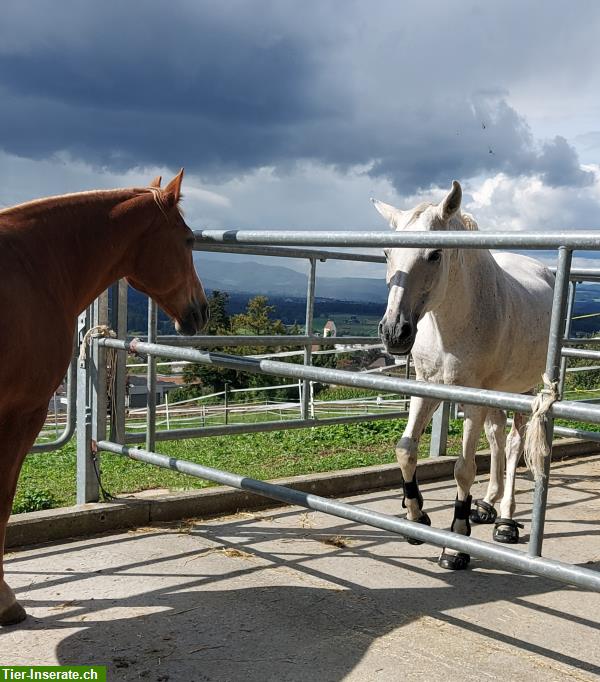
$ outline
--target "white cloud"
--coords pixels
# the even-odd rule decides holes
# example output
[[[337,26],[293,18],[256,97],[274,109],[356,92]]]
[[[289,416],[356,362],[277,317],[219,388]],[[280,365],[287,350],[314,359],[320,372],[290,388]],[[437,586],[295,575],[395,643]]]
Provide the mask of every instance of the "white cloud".
[[[529,231],[576,229],[598,229],[600,225],[600,167],[593,165],[586,165],[583,169],[594,173],[594,183],[584,187],[547,187],[538,176],[511,177],[501,173],[485,179],[473,179],[465,184],[466,196],[463,208],[474,215],[481,229],[494,230]]]

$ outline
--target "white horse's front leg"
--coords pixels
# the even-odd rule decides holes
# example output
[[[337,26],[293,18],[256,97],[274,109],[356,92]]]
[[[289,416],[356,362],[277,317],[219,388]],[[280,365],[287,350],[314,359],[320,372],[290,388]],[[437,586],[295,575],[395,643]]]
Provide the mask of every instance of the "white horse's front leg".
[[[474,508],[470,516],[472,523],[491,524],[496,520],[497,514],[494,504],[502,497],[504,489],[504,477],[506,453],[506,427],[507,417],[505,411],[498,409],[490,409],[484,422],[486,436],[490,446],[490,477],[487,491],[483,499],[474,501]]]
[[[412,396],[410,404],[408,422],[402,437],[396,445],[396,455],[403,477],[403,486],[404,496],[402,504],[407,510],[407,519],[431,526],[430,518],[422,511],[423,499],[418,487],[416,475],[416,469],[419,441],[436,408],[440,402],[436,400],[430,400]],[[412,544],[422,544],[421,542],[408,537],[408,542]]]
[[[496,521],[493,537],[495,541],[511,544],[517,543],[519,538],[519,528],[523,526],[512,519],[515,508],[515,501],[514,492],[516,469],[524,449],[524,431],[527,418],[523,414],[515,413],[512,427],[507,439],[506,454],[507,463],[506,468],[506,483],[503,497],[500,506],[500,516]]]
[[[465,405],[465,415],[463,431],[463,453],[456,461],[454,474],[457,486],[457,495],[454,507],[454,516],[450,531],[469,536],[471,531],[469,520],[471,505],[471,497],[470,492],[476,473],[475,453],[488,408],[476,406]],[[465,569],[469,565],[470,558],[468,554],[443,548],[438,564],[444,568],[455,570]]]

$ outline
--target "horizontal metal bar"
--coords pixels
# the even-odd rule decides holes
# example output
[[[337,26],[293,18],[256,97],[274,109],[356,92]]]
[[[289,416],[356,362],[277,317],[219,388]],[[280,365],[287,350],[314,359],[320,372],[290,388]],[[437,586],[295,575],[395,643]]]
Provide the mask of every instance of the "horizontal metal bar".
[[[568,368],[565,371],[568,373],[579,373],[589,371],[595,371],[600,369],[600,365],[593,365],[589,366],[576,366]]]
[[[583,282],[583,281],[590,282],[595,282],[600,281],[600,268],[571,268],[569,276],[570,281]],[[549,270],[556,274],[556,266],[549,266]]]
[[[120,445],[106,441],[100,441],[97,446],[99,450],[124,456],[162,468],[172,470],[239,489],[249,491],[282,502],[303,507],[419,540],[437,546],[468,553],[478,558],[492,561],[502,568],[510,570],[519,570],[542,577],[600,592],[600,572],[540,557],[531,557],[522,552],[447,531],[429,527],[424,525],[326,498],[205,466],[153,452]]]
[[[194,232],[196,244],[209,243],[232,244],[305,246],[386,247],[480,248],[556,249],[560,247],[581,250],[600,250],[600,231],[590,231],[518,232],[512,233],[475,231],[425,232],[403,231],[340,231],[332,229],[316,231],[278,230],[199,230]]]
[[[93,341],[102,346],[138,353],[173,358],[241,371],[310,380],[328,383],[400,393],[406,393],[423,397],[456,400],[462,402],[500,407],[530,413],[533,397],[529,396],[462,387],[442,385],[363,373],[294,364],[262,359],[256,359],[188,348],[175,348],[163,345],[147,343],[135,340],[129,341],[102,338]]]
[[[600,342],[600,337],[583,338],[571,337],[572,338],[565,339],[562,343],[568,346],[575,345],[592,345]]]
[[[158,343],[177,346],[209,348],[222,347],[239,347],[254,346],[263,347],[294,346],[310,346],[314,345],[323,346],[346,345],[369,345],[380,342],[379,337],[368,336],[324,337],[313,335],[309,336],[305,335],[253,335],[190,336],[164,335],[157,338]]]
[[[585,440],[596,442],[600,442],[600,432],[590,431],[582,429],[554,425],[554,434],[567,437],[579,438]]]
[[[308,259],[316,259],[322,262],[329,260],[340,260],[375,263],[386,263],[385,256],[373,254],[363,254],[348,252],[339,252],[326,250],[262,246],[240,246],[208,243],[201,241],[195,243],[194,250],[199,251],[233,253],[251,255]]]
[[[405,411],[391,411],[378,414],[366,414],[316,419],[303,419],[257,422],[242,424],[235,424],[177,429],[162,430],[156,432],[156,441],[162,441],[175,440],[187,438],[201,438],[228,435],[235,435],[307,428],[315,428],[335,425],[394,419],[405,419],[409,414]],[[140,443],[145,441],[143,434],[127,432],[125,438],[126,443]]]
[[[133,352],[184,360],[242,371],[299,379],[307,379],[318,382],[379,390],[383,391],[492,407],[528,414],[532,412],[533,396],[451,385],[445,385],[363,373],[300,365],[269,360],[249,358],[187,348],[176,348],[155,344],[150,344],[134,340],[130,342],[116,339],[97,339],[93,341],[104,346]],[[570,418],[593,423],[600,423],[600,407],[575,401],[557,401],[550,409],[550,414],[557,418]]]
[[[263,360],[184,348],[175,348],[136,341],[127,342],[114,339],[98,339],[97,343],[109,347],[141,353],[169,357],[242,371],[303,379],[401,393],[405,393],[444,400],[448,399],[473,404],[498,407],[530,414],[534,398],[530,396],[457,386],[449,386],[396,378],[367,375],[363,373],[304,366],[268,360]],[[570,417],[595,422],[600,421],[600,409],[574,402],[564,402],[553,404],[552,413],[559,417]]]
[[[580,358],[585,359],[600,360],[600,350],[592,350],[573,348],[562,348],[562,356],[565,357]]]

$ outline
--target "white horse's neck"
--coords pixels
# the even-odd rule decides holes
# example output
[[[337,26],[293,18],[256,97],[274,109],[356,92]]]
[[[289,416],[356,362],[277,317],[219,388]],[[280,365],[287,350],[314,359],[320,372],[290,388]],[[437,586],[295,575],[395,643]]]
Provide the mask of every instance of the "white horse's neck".
[[[490,251],[485,249],[460,249],[453,253],[450,268],[447,293],[442,304],[430,312],[436,320],[440,334],[449,333],[453,334],[462,327],[462,321],[473,319],[473,311],[493,302],[497,295],[501,281],[498,276],[499,268]]]

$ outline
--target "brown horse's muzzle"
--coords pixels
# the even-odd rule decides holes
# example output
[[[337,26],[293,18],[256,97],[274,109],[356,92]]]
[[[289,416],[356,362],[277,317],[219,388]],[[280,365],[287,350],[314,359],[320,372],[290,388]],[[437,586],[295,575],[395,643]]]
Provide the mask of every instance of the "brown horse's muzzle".
[[[175,327],[178,333],[184,335],[195,335],[204,329],[209,319],[209,307],[206,301],[202,302],[195,299],[188,307],[184,315],[179,319],[175,321]]]

